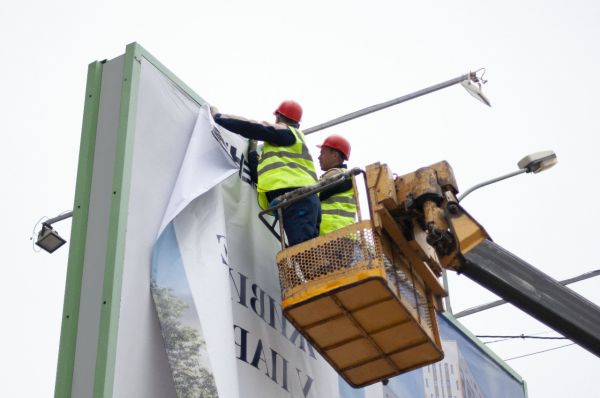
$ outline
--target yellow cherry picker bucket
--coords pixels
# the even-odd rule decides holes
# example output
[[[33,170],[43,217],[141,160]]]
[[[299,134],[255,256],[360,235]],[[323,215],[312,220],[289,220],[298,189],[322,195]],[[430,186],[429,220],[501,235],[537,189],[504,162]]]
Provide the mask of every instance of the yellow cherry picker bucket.
[[[260,213],[261,219],[281,241],[283,249],[276,257],[282,294],[282,313],[347,382],[354,387],[362,387],[441,360],[443,356],[434,303],[435,298],[421,277],[392,242],[373,228],[371,220],[361,220],[359,206],[357,223],[293,246],[286,248],[283,228],[280,223],[279,234],[265,217],[269,210]],[[281,221],[281,208],[308,195],[341,183],[345,179],[351,178],[356,189],[354,174],[364,173],[357,168],[312,187],[284,195],[270,211],[278,212]]]

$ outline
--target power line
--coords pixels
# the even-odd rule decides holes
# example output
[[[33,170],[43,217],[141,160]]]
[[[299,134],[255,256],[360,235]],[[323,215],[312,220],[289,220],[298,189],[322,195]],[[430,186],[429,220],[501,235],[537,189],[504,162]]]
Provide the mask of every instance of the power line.
[[[463,317],[469,315],[501,305],[507,303],[505,300],[496,300],[496,301],[474,307],[461,311],[452,315],[456,318]],[[578,276],[559,281],[563,285],[569,285],[569,284],[587,279],[600,275],[600,268],[583,274]]]
[[[478,335],[475,337],[482,338],[497,338],[502,340],[497,340],[489,342],[485,342],[485,344],[489,344],[497,342],[504,341],[512,339],[529,339],[552,340],[566,340],[567,338],[561,336],[561,337],[554,336],[548,337],[529,335],[522,334],[520,335]]]
[[[510,340],[514,338],[521,338],[521,336],[515,336],[517,337],[511,336],[507,336],[498,340],[484,342],[484,344],[488,344]],[[537,336],[551,333],[555,333],[556,332],[552,330],[548,330],[546,331],[542,331],[533,333],[529,333],[528,336]],[[476,336],[481,338],[486,337],[482,335],[480,336]]]
[[[503,359],[503,361],[507,361],[520,358],[526,357],[538,354],[555,350],[573,345],[575,345],[575,343],[571,343],[569,344],[568,344],[552,348],[527,354],[506,359]]]

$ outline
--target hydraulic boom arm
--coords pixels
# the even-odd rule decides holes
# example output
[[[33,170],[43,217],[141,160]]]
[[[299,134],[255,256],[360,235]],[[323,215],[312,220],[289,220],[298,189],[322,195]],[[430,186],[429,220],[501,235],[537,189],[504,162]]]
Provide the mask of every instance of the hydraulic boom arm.
[[[600,307],[591,302],[506,250],[492,242],[486,231],[459,205],[456,196],[458,189],[452,170],[447,162],[443,161],[403,176],[393,177],[387,166],[378,163],[367,167],[367,183],[373,221],[381,234],[387,236],[403,249],[408,261],[415,267],[429,266],[432,274],[441,275],[441,267],[459,272],[486,288],[592,353],[600,357]]]

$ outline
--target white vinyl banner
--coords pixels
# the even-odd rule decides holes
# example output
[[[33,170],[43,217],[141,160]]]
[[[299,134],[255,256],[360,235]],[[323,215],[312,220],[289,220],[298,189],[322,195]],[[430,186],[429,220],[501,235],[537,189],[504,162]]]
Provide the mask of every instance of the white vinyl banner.
[[[243,155],[247,148],[247,141],[215,125],[207,109],[202,108],[153,252],[152,273],[152,291],[178,397],[340,397],[338,375],[328,364],[282,316],[280,305],[280,290],[275,259],[279,244],[257,217],[259,210],[255,191],[249,181]]]

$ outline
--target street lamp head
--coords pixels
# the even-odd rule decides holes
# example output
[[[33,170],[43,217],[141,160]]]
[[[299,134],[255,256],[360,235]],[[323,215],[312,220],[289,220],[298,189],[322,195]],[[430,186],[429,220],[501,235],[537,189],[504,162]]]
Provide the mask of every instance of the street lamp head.
[[[459,202],[463,200],[470,193],[480,188],[515,176],[520,174],[529,173],[538,173],[551,167],[557,163],[557,155],[552,151],[543,151],[528,155],[519,161],[518,164],[519,170],[494,178],[478,184],[466,190],[463,194],[458,197]]]
[[[528,173],[538,173],[542,171],[546,170],[554,166],[558,162],[556,154],[552,151],[541,151],[528,155],[522,159],[517,163],[519,169],[524,170]]]
[[[482,92],[481,88],[487,81],[482,78],[485,73],[485,69],[481,69],[477,71],[469,73],[468,78],[462,81],[461,84],[465,89],[468,93],[481,102],[490,107],[491,107],[491,103],[487,98]],[[476,74],[481,71],[481,77]]]

